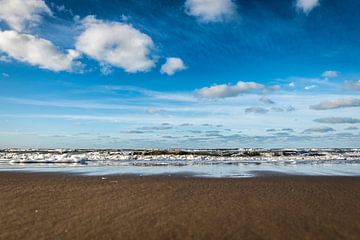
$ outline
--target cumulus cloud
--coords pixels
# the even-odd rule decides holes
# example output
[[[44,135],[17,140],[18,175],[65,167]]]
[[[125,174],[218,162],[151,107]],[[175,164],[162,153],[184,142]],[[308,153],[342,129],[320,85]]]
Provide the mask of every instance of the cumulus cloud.
[[[344,117],[330,117],[326,118],[321,118],[313,120],[315,121],[315,122],[331,124],[353,124],[360,123],[360,119]]]
[[[0,31],[0,51],[8,55],[8,56],[21,62],[27,63],[31,65],[37,66],[43,69],[46,69],[54,71],[73,71],[82,64],[72,61],[80,55],[74,50],[69,50],[66,54],[59,51],[50,41],[27,34],[21,34],[14,31]]]
[[[265,104],[274,104],[276,103],[267,97],[264,96],[260,98],[259,101]]]
[[[325,71],[324,71],[322,75],[322,77],[327,78],[334,78],[338,76],[338,75],[337,71],[329,70]]]
[[[266,108],[256,107],[250,107],[245,109],[245,113],[251,113],[264,114],[268,112],[270,110],[264,109]]]
[[[360,99],[352,98],[348,98],[346,99],[337,99],[324,101],[318,104],[310,106],[310,109],[317,110],[323,110],[334,109],[350,107],[360,107]]]
[[[169,57],[171,58],[167,58],[166,62],[161,66],[160,72],[163,74],[172,75],[179,71],[186,69],[186,67],[183,62],[182,59],[173,57]]]
[[[0,20],[3,21],[12,29],[20,32],[27,28],[38,24],[41,20],[43,15],[52,15],[52,12],[43,0],[0,0]]]
[[[185,11],[188,15],[196,17],[200,22],[206,22],[204,23],[213,22],[220,22],[228,20],[232,18],[236,15],[236,4],[231,0],[186,0],[185,5]]]
[[[344,87],[346,90],[359,91],[360,91],[360,80],[356,81],[347,81],[344,83]]]
[[[322,133],[333,132],[336,130],[330,127],[313,127],[315,128],[310,128],[305,130],[304,133]]]
[[[232,85],[226,84],[216,85],[209,87],[205,87],[198,90],[196,92],[197,95],[204,98],[213,98],[211,99],[219,98],[223,98],[234,97],[246,92],[262,90],[266,90],[266,88],[264,85],[254,82],[247,82],[239,81],[236,85]]]
[[[307,14],[311,12],[314,8],[320,5],[320,0],[297,0],[296,3],[296,7],[300,10]]]
[[[150,57],[151,51],[154,47],[154,44],[151,38],[128,24],[117,22],[106,22],[99,20],[92,16],[87,16],[82,22],[85,30],[78,36],[76,43],[76,49],[81,52],[103,64],[110,65],[124,69],[127,72],[131,73],[148,71],[155,65],[155,61]]]

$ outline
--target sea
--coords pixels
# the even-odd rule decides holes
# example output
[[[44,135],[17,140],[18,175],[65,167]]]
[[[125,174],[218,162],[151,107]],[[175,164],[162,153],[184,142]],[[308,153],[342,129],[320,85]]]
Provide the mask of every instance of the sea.
[[[274,175],[334,176],[360,176],[360,148],[329,148],[325,149],[317,148],[271,149],[248,148],[228,149],[13,149],[0,149],[0,172],[29,172],[62,173],[91,176],[130,175],[144,176],[155,175],[204,177],[213,178],[244,178]]]

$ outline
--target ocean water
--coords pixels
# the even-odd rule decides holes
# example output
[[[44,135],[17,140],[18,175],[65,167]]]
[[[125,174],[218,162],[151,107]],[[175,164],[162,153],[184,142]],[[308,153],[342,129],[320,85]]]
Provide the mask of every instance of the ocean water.
[[[54,150],[21,150],[7,149],[0,152],[0,171],[66,173],[91,176],[122,175],[139,175],[143,176],[154,175],[180,175],[200,177],[227,178],[241,178],[275,174],[321,176],[360,176],[360,149],[254,149],[210,150],[66,150],[62,149]]]

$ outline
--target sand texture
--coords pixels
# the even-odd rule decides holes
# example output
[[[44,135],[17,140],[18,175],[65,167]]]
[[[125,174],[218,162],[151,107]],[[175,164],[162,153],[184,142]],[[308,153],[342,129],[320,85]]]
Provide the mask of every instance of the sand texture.
[[[205,179],[201,178],[156,176],[152,177],[128,176],[88,177],[52,174],[0,173],[0,239],[173,239],[360,239],[360,177],[314,177],[274,176],[244,179]]]

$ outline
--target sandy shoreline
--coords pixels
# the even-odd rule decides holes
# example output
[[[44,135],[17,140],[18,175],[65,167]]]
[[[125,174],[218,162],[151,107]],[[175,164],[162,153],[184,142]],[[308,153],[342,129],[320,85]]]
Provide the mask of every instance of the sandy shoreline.
[[[212,179],[181,177],[166,177],[162,176],[144,177],[128,176],[88,177],[54,174],[16,173],[0,173],[0,239],[360,239],[360,177],[319,177],[277,176],[243,179]]]

